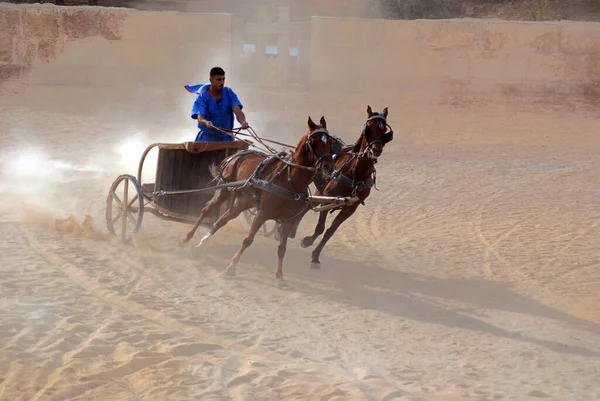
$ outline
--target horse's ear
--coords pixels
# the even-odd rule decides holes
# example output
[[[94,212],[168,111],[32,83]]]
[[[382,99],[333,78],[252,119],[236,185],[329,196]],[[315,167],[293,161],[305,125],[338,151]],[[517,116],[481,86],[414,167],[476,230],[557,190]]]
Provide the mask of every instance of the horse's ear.
[[[311,117],[309,115],[308,120],[308,126],[310,130],[312,130],[316,129],[317,126],[316,125],[313,121]]]
[[[328,127],[327,126],[326,120],[325,119],[323,115],[320,120],[320,125],[324,128]]]
[[[373,113],[372,110],[371,106],[369,104],[367,107],[367,111],[368,117],[371,117]]]
[[[383,110],[383,115],[386,119],[388,115],[388,107],[385,107]]]

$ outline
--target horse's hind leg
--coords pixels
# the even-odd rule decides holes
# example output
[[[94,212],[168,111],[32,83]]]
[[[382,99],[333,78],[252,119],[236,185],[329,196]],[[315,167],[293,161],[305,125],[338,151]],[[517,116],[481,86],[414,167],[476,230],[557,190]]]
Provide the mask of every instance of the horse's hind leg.
[[[215,194],[211,200],[205,205],[200,214],[197,220],[191,230],[187,233],[186,237],[182,240],[182,244],[187,244],[191,239],[194,235],[196,231],[208,213],[212,212],[213,209],[218,207],[232,195],[231,191],[219,189]]]
[[[259,212],[255,217],[253,221],[250,229],[247,236],[243,241],[241,247],[236,254],[235,254],[226,270],[226,276],[234,276],[236,272],[236,266],[244,252],[248,247],[252,244],[256,234],[260,228],[265,222],[266,220],[264,217],[263,213]]]
[[[294,225],[296,221],[295,220],[291,221],[287,221],[282,224],[281,232],[281,236],[280,243],[278,249],[278,263],[276,273],[276,278],[280,287],[284,285],[284,281],[282,269],[284,256],[285,256],[287,244],[288,236]]]
[[[307,248],[313,245],[314,241],[324,232],[328,211],[321,211],[319,217],[318,222],[315,228],[313,235],[304,237],[302,241],[301,240],[301,245],[303,248]]]
[[[315,249],[313,250],[312,255],[311,268],[316,269],[320,268],[320,263],[319,259],[321,252],[328,241],[333,235],[342,223],[352,215],[356,210],[360,203],[358,202],[352,205],[343,207],[335,218],[331,225],[327,230],[324,235],[322,239]]]
[[[253,202],[239,196],[235,196],[233,200],[234,203],[232,207],[227,209],[215,222],[212,227],[209,231],[194,248],[199,248],[205,240],[206,240],[224,226],[231,220],[236,218],[243,211],[248,209],[253,206]]]

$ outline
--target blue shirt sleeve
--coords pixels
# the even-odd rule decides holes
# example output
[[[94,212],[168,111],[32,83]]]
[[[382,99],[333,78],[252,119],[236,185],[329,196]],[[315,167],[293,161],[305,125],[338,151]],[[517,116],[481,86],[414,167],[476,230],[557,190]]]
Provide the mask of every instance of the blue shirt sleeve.
[[[191,118],[193,119],[197,119],[199,114],[205,117],[206,117],[207,111],[206,103],[202,97],[202,94],[199,94],[196,99],[192,106],[191,114]]]
[[[241,110],[242,108],[243,110],[243,106],[236,93],[230,88],[228,88],[230,97],[231,106],[232,110],[235,106],[239,106]]]

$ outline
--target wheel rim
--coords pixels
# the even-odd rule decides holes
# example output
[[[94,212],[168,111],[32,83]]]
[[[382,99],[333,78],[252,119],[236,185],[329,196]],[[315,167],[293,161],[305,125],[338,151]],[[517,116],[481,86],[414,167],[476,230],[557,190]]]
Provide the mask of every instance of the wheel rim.
[[[111,187],[107,199],[106,219],[109,232],[118,237],[121,242],[125,243],[129,241],[132,235],[138,232],[142,223],[144,202],[142,189],[135,177],[128,175],[122,175],[117,178]]]

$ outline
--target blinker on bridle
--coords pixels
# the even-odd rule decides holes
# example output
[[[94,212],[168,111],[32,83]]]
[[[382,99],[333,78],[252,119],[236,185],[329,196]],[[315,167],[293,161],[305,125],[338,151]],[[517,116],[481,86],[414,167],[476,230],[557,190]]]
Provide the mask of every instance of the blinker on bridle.
[[[315,165],[318,165],[324,157],[339,153],[341,150],[341,145],[337,141],[332,145],[331,149],[331,153],[327,153],[319,157],[315,152],[312,146],[311,139],[315,136],[321,134],[321,139],[325,144],[331,136],[326,128],[319,127],[309,133],[307,143],[306,141],[306,146],[312,153],[317,159]]]

